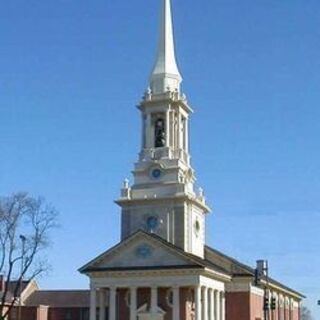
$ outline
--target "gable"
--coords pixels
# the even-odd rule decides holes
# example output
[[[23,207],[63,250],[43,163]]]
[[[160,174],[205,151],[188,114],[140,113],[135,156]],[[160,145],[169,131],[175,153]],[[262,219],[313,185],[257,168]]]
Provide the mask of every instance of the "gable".
[[[158,267],[156,268],[167,267],[190,267],[201,266],[192,260],[179,253],[180,252],[164,244],[163,242],[153,238],[143,233],[139,233],[122,242],[112,249],[94,260],[83,268],[80,270],[83,272],[95,270],[94,271],[113,269],[147,268]]]

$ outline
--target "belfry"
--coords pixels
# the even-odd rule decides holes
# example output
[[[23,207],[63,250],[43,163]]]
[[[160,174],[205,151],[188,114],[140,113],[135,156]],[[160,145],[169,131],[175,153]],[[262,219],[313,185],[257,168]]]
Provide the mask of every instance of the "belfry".
[[[263,302],[267,295],[277,301],[277,314],[289,315],[285,320],[298,320],[297,316],[302,295],[284,286],[275,280],[261,278],[257,284],[254,269],[239,262],[205,245],[205,219],[210,211],[202,189],[195,190],[196,177],[190,161],[189,132],[190,116],[193,112],[181,87],[182,78],[176,61],[171,4],[170,0],[162,0],[160,36],[156,60],[150,78],[149,85],[138,108],[141,116],[141,148],[138,160],[134,165],[132,186],[126,179],[121,190],[119,199],[115,202],[121,207],[121,241],[115,246],[81,268],[80,272],[90,277],[90,320],[178,320],[182,319],[209,320],[250,320],[263,319]],[[280,320],[282,317],[274,317],[273,320]]]

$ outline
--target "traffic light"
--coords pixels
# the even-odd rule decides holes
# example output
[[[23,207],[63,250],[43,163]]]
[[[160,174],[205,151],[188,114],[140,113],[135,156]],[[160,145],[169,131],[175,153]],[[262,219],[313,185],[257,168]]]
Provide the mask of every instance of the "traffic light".
[[[274,297],[272,297],[271,302],[271,309],[274,310],[276,309],[276,298]]]
[[[269,310],[270,304],[269,297],[265,297],[264,300],[264,310]]]

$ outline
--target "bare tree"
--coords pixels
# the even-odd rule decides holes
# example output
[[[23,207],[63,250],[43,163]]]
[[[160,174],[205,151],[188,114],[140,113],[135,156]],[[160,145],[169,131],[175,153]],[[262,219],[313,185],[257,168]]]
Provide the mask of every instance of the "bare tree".
[[[0,291],[0,319],[6,317],[17,302],[19,294],[21,288],[22,280],[30,281],[47,270],[49,266],[42,252],[49,246],[50,231],[57,226],[57,211],[42,198],[34,198],[25,193],[17,193],[7,197],[0,197],[0,275],[4,275],[5,283],[2,293]],[[14,284],[12,289],[13,297],[9,299],[9,281]]]
[[[310,310],[305,306],[302,306],[301,311],[301,320],[312,320],[314,319],[312,315]]]

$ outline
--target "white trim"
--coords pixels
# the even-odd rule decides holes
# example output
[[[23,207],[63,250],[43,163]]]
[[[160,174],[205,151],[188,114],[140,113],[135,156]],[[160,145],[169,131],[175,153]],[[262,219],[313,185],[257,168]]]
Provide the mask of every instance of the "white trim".
[[[262,289],[251,285],[250,290],[250,292],[261,297],[265,296],[264,295],[264,290]]]
[[[200,278],[200,285],[206,287],[221,291],[225,291],[225,286],[224,282],[209,278],[201,275]]]

